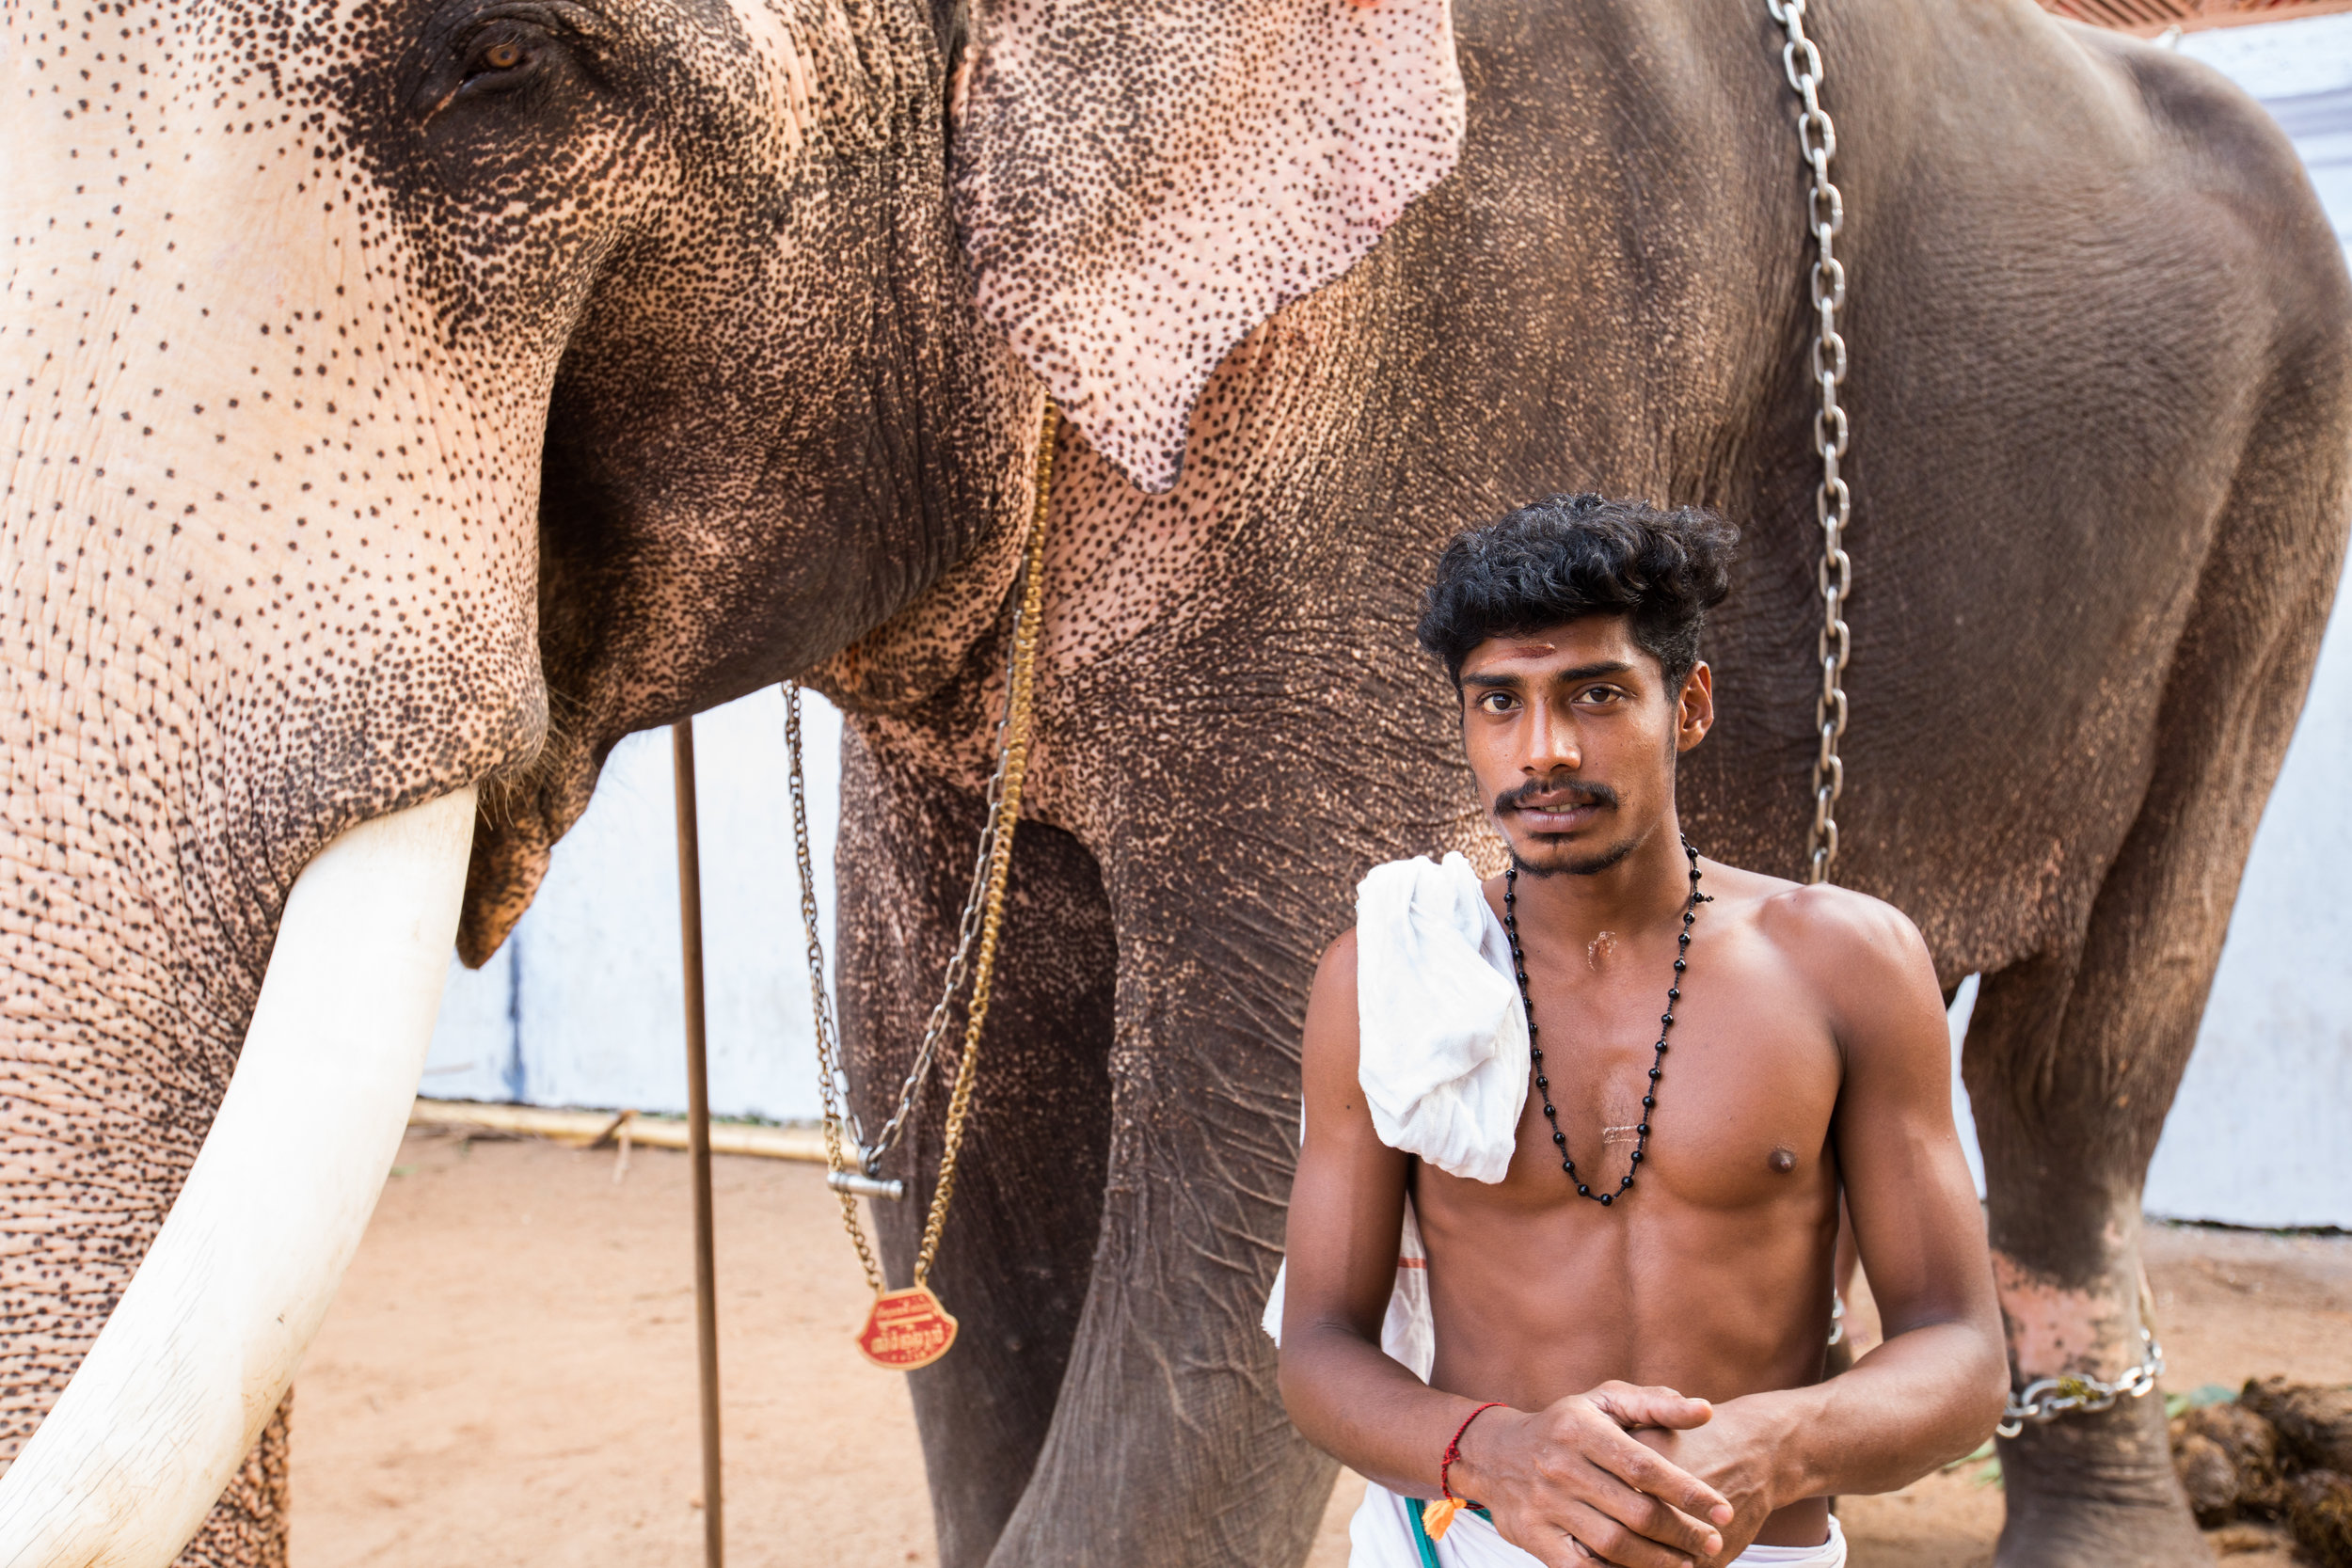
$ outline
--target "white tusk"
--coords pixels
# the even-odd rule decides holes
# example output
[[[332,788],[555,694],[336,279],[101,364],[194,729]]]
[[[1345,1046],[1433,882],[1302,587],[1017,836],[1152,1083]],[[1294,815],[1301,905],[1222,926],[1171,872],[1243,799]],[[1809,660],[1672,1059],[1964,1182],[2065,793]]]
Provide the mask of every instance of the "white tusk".
[[[471,843],[476,791],[472,788],[356,827],[329,844],[301,873],[290,894],[261,993],[230,1086],[181,1193],[120,1301],[52,1411],[0,1481],[0,1564],[24,1568],[167,1568],[201,1525],[281,1399],[363,1233],[403,1133],[439,1004]]]

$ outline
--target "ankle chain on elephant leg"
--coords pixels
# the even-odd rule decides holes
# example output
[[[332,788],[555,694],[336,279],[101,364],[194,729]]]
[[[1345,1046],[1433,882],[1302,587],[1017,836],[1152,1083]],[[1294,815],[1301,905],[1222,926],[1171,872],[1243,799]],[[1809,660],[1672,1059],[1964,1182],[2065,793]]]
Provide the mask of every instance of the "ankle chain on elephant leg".
[[[2152,1392],[2166,1370],[2162,1351],[2149,1328],[2141,1327],[2142,1360],[2113,1383],[2077,1373],[2035,1379],[2021,1391],[2012,1391],[1996,1433],[2005,1438],[2015,1438],[2027,1423],[2043,1423],[2069,1413],[2095,1413],[2110,1409],[2122,1400],[2141,1398]]]

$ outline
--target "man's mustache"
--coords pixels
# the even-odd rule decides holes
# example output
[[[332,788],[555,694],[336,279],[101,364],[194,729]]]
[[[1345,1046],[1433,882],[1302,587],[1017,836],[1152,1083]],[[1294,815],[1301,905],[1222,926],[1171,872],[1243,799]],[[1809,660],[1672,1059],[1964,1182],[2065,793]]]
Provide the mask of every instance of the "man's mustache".
[[[1553,783],[1532,781],[1496,798],[1494,808],[1498,814],[1525,807],[1537,796],[1565,796],[1572,806],[1615,808],[1619,803],[1618,793],[1604,783],[1569,780]]]

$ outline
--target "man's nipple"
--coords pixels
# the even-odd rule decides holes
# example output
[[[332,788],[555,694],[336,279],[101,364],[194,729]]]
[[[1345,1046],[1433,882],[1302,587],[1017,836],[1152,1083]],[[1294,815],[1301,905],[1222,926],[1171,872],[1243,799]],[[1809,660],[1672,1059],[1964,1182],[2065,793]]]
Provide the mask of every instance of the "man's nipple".
[[[1794,1151],[1785,1147],[1778,1147],[1773,1149],[1768,1158],[1768,1164],[1773,1172],[1784,1175],[1793,1172],[1798,1165],[1798,1158]]]

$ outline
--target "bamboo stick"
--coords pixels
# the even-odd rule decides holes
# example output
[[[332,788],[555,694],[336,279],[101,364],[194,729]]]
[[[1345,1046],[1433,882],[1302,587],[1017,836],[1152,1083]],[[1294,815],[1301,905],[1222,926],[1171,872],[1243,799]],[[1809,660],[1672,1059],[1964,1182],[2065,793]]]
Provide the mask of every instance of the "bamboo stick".
[[[622,1113],[419,1098],[407,1118],[411,1127],[446,1127],[542,1138],[585,1148],[617,1135]],[[712,1121],[709,1144],[713,1153],[824,1164],[826,1156],[820,1128]],[[691,1132],[685,1119],[634,1114],[628,1119],[628,1136],[638,1147],[688,1149]]]
[[[706,1568],[723,1568],[724,1533],[721,1442],[721,1390],[716,1327],[714,1217],[710,1169],[711,1148],[707,1087],[704,956],[698,835],[698,809],[692,722],[691,715],[673,725],[677,855],[695,1252],[695,1288],[699,1371]]]

